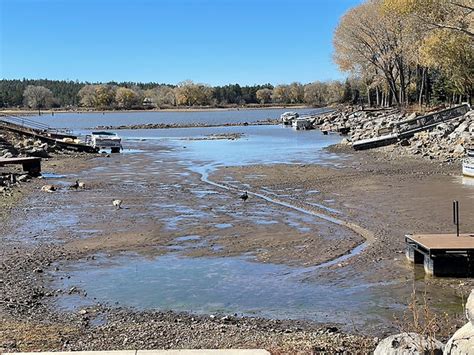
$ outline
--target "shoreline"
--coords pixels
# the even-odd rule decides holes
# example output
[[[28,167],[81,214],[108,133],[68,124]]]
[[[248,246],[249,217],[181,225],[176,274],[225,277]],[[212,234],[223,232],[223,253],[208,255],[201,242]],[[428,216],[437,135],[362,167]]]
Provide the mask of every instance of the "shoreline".
[[[235,107],[223,108],[215,107],[217,108],[206,107],[200,108],[196,107],[188,108],[177,108],[155,109],[125,110],[65,110],[67,109],[50,110],[40,111],[45,115],[51,115],[52,112],[60,114],[67,113],[87,114],[90,113],[97,114],[104,113],[108,114],[113,113],[130,113],[163,112],[220,112],[233,111],[256,110],[288,109],[320,109],[325,107],[317,107],[302,105],[289,106],[281,105],[274,106],[254,107]],[[1,109],[0,113],[9,114],[13,114],[33,116],[37,116],[38,110],[29,110],[23,109],[19,110],[7,109]]]

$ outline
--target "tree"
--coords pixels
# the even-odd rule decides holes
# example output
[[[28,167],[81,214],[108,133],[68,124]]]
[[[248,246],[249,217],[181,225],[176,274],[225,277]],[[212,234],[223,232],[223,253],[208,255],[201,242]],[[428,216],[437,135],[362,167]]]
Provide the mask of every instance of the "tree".
[[[88,107],[95,107],[97,104],[97,85],[85,85],[79,90],[78,95],[80,100],[80,104],[83,106]]]
[[[391,97],[400,105],[408,104],[407,90],[411,82],[418,53],[417,49],[424,29],[417,24],[412,16],[401,16],[383,10],[382,0],[370,0],[348,11],[341,20],[334,34],[334,45],[335,49],[334,58],[341,70],[349,72],[355,76],[361,76],[361,72],[369,70],[378,73],[384,77],[390,90]]]
[[[273,90],[272,97],[272,101],[275,103],[280,103],[285,104],[290,103],[290,93],[289,86],[287,85],[277,85]]]
[[[212,88],[207,85],[203,84],[197,84],[189,80],[177,84],[179,85],[175,89],[176,100],[178,105],[184,105],[188,106],[199,105],[203,106],[205,105],[209,105],[212,99],[213,92]]]
[[[154,107],[176,106],[176,99],[174,89],[169,86],[165,85],[161,85],[154,88],[150,89],[144,91],[144,96],[151,101]]]
[[[304,90],[304,100],[308,105],[317,106],[325,106],[327,103],[327,98],[328,94],[327,89],[327,85],[322,82],[315,82],[310,84],[305,85]]]
[[[384,0],[384,8],[389,12],[395,12],[401,15],[411,14],[415,16],[419,22],[422,22],[430,27],[452,31],[458,34],[463,34],[473,38],[474,36],[474,4],[472,0]]]
[[[117,88],[116,86],[112,85],[103,84],[101,85],[97,85],[96,88],[96,107],[102,109],[108,108],[112,107],[115,102],[115,96]]]
[[[295,83],[290,84],[288,90],[288,97],[289,101],[293,104],[298,103],[302,103],[304,99],[304,88],[302,84],[297,82],[293,82]]]
[[[26,105],[31,108],[38,109],[39,116],[41,113],[42,108],[50,107],[52,104],[54,99],[52,91],[42,86],[38,86],[28,85],[24,91],[23,95]]]
[[[270,89],[264,88],[266,89],[260,89],[256,91],[256,97],[261,104],[271,103],[272,95],[273,91]]]
[[[129,109],[138,104],[139,104],[139,96],[134,90],[127,88],[119,87],[116,91],[115,98],[116,104],[117,102],[118,107],[125,109]]]
[[[471,38],[464,34],[455,33],[446,29],[442,29],[429,34],[424,40],[421,49],[421,62],[427,67],[438,69],[445,77],[449,79],[453,93],[460,94],[466,94],[469,100],[474,87],[474,47]]]

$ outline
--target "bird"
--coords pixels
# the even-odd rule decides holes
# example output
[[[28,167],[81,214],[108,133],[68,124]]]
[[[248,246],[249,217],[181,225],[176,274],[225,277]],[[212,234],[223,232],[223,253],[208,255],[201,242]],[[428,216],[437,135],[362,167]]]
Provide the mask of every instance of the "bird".
[[[121,205],[123,201],[119,199],[114,199],[112,202],[113,206],[117,207],[116,208],[116,209],[120,209],[122,208]]]
[[[74,184],[69,186],[69,189],[75,189],[77,190],[79,186],[79,182],[77,179]]]
[[[245,202],[248,198],[248,194],[246,190],[241,196],[240,194],[240,199],[241,199]]]

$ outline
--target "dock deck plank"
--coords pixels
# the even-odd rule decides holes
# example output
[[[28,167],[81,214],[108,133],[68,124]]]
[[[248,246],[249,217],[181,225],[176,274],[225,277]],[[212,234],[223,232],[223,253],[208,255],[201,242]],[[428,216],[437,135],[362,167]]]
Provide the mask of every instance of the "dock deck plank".
[[[426,249],[431,251],[436,250],[447,250],[445,251],[454,250],[474,250],[474,233],[468,233],[466,234],[460,234],[459,237],[454,234],[430,234],[408,235],[405,237],[409,240],[421,246]]]

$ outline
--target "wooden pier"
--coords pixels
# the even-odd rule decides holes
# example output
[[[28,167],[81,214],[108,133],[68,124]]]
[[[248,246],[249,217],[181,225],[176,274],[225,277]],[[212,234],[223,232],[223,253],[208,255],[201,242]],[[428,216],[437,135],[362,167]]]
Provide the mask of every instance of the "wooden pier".
[[[23,171],[27,172],[32,176],[37,176],[41,174],[41,158],[37,157],[23,157],[19,158],[0,158],[0,166],[9,165],[22,164]]]
[[[406,255],[409,260],[416,264],[424,264],[425,272],[430,275],[437,276],[442,276],[463,277],[474,276],[474,233],[470,234],[461,234],[458,236],[455,234],[431,234],[405,235],[406,247]]]

